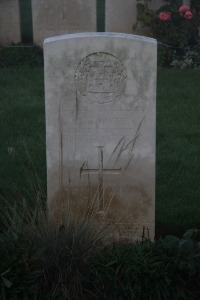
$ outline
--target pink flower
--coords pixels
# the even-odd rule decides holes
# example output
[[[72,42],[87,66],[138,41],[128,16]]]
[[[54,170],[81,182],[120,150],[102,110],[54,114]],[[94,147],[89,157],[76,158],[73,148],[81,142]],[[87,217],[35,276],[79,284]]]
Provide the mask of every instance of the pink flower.
[[[160,12],[159,15],[159,19],[163,21],[167,21],[171,19],[171,12]]]
[[[184,18],[186,19],[190,19],[194,16],[193,15],[191,11],[186,11],[184,15]]]
[[[183,13],[189,11],[190,11],[190,6],[186,4],[183,4],[183,5],[179,7],[179,13]]]

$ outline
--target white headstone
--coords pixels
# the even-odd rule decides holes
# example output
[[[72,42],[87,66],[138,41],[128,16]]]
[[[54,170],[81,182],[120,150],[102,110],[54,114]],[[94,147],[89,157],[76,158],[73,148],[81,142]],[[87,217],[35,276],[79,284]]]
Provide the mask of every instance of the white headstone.
[[[137,19],[137,7],[136,9],[137,0],[106,0],[105,13],[105,31],[108,32],[113,32],[132,33],[133,31],[133,25],[136,23]]]
[[[67,35],[46,39],[44,43],[45,71],[46,127],[48,192],[48,198],[49,212],[52,219],[62,218],[62,211],[69,209],[69,200],[82,215],[87,208],[89,202],[93,203],[93,207],[99,216],[103,216],[111,226],[114,239],[139,239],[143,236],[153,239],[154,235],[155,185],[155,129],[156,107],[156,72],[157,44],[154,39],[125,34],[103,33],[85,33]]]
[[[33,34],[34,44],[42,45],[45,38],[68,33],[85,32],[90,32],[96,31],[96,0],[32,0],[33,30]]]
[[[15,42],[13,43],[18,43],[21,41],[20,22],[20,18],[19,1],[17,0],[11,0],[9,1],[0,1],[0,42],[1,46],[9,44]]]
[[[161,6],[166,5],[166,1],[164,0],[154,0],[147,2],[146,2],[143,0],[144,1],[138,3],[141,3],[146,4],[149,10],[150,9],[156,10],[160,8]]]

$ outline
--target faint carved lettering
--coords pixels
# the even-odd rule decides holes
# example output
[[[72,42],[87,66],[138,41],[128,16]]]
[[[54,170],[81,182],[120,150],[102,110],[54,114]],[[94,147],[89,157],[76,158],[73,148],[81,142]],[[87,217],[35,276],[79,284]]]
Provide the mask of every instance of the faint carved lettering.
[[[88,56],[81,60],[77,67],[75,74],[75,78],[76,86],[78,91],[82,96],[86,96],[88,100],[96,103],[103,104],[111,102],[115,100],[121,96],[126,86],[127,74],[126,70],[122,62],[116,57],[110,54],[102,52],[94,53]]]

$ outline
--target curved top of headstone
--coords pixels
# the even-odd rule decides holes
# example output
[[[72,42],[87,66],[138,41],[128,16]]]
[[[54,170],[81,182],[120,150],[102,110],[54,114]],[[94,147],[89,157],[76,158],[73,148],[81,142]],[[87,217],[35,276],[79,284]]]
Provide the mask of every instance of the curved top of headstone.
[[[51,37],[44,40],[44,44],[46,44],[63,40],[70,39],[90,37],[100,37],[107,38],[105,37],[112,38],[132,39],[145,42],[157,43],[157,40],[153,38],[142,36],[131,34],[119,33],[105,32],[101,33],[97,32],[85,32],[87,33],[82,33],[68,34]]]

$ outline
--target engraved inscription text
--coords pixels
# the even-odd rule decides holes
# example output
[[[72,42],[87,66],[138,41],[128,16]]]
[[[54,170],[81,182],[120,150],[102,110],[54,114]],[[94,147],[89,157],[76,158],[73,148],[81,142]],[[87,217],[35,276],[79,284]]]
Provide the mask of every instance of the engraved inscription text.
[[[87,97],[87,99],[91,101],[96,103],[103,104],[111,102],[115,100],[120,96],[121,96],[126,86],[126,82],[127,76],[126,70],[122,62],[116,57],[110,54],[102,52],[94,53],[86,57],[81,61],[77,67],[75,74],[75,80],[77,89],[80,94]]]

